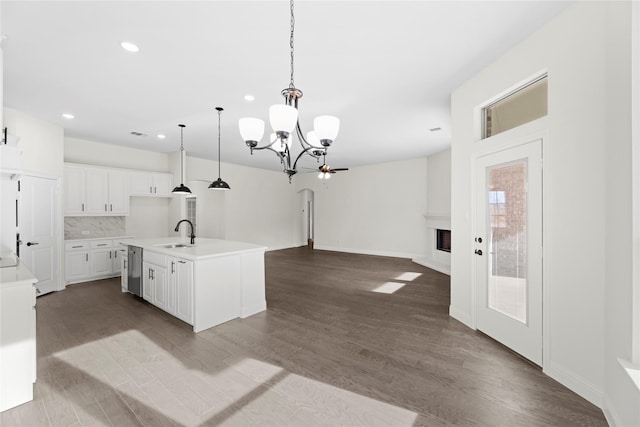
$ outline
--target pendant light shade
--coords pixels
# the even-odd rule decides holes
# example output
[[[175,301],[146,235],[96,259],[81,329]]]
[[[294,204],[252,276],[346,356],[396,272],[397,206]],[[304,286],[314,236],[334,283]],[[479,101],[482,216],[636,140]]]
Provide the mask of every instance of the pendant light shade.
[[[220,127],[221,117],[221,113],[224,109],[221,107],[216,107],[218,115],[218,163],[219,175],[218,179],[212,182],[208,187],[209,189],[216,190],[230,190],[230,186],[226,182],[221,179],[220,169],[221,161],[220,151],[221,137]],[[264,128],[264,124],[263,122],[262,128]],[[260,135],[261,140],[262,135]]]
[[[329,146],[337,136],[339,129],[339,121],[338,117],[325,115],[326,116],[319,116],[314,119],[314,130],[316,135],[324,147],[325,146]]]
[[[185,126],[184,124],[179,124],[181,135],[180,158],[180,165],[181,175],[180,179],[181,181],[180,185],[175,187],[172,191],[173,194],[186,195],[191,194],[191,190],[184,185],[185,178],[184,171],[184,158],[183,135],[183,130]]]
[[[242,138],[249,143],[255,143],[255,146],[263,138],[265,125],[264,121],[256,118],[243,118],[239,120],[239,128]]]
[[[277,133],[282,132],[291,133],[296,125],[298,117],[298,110],[293,106],[282,104],[279,104],[270,106],[269,113],[270,123],[273,130]]]

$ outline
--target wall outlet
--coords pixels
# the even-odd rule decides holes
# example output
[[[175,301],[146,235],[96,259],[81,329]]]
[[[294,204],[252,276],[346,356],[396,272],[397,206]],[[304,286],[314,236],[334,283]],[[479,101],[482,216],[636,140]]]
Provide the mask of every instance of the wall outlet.
[[[89,235],[90,233],[90,231],[81,231],[81,234],[84,235]]]

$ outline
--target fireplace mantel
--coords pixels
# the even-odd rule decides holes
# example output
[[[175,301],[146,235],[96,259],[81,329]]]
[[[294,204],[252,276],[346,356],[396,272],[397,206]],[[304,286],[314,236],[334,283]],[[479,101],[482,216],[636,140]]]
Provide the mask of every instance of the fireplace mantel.
[[[426,213],[422,215],[425,217],[428,228],[448,230],[451,230],[451,219],[449,214],[441,213]]]

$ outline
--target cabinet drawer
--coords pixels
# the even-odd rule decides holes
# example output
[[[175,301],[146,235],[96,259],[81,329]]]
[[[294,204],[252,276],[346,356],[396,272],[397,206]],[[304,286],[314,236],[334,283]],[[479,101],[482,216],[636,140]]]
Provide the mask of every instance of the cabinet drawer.
[[[153,252],[147,250],[143,250],[143,259],[146,263],[147,262],[161,266],[166,267],[167,263],[167,256],[165,255]]]
[[[84,250],[89,249],[91,245],[89,241],[84,241],[80,242],[66,242],[65,245],[65,251]]]
[[[112,248],[113,246],[113,240],[98,240],[94,241],[91,241],[91,248],[93,249],[97,249]]]

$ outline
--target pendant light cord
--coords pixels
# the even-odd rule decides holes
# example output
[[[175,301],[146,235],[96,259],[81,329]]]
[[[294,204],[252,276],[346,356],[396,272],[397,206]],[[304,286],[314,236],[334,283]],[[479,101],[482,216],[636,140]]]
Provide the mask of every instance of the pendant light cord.
[[[181,184],[183,184],[185,179],[184,172],[183,167],[184,169],[184,156],[183,151],[184,153],[183,142],[183,130],[185,126],[184,124],[179,124],[178,126],[180,127],[181,131],[181,145],[180,150],[181,174]]]
[[[294,81],[294,29],[295,25],[294,10],[294,1],[290,0],[290,83],[289,88],[295,88]]]
[[[221,120],[221,112],[224,110],[220,107],[216,107],[216,109],[218,113],[218,157],[219,169],[219,179],[221,179],[221,159],[220,155],[221,151],[220,152],[221,140],[221,124],[220,126]]]

